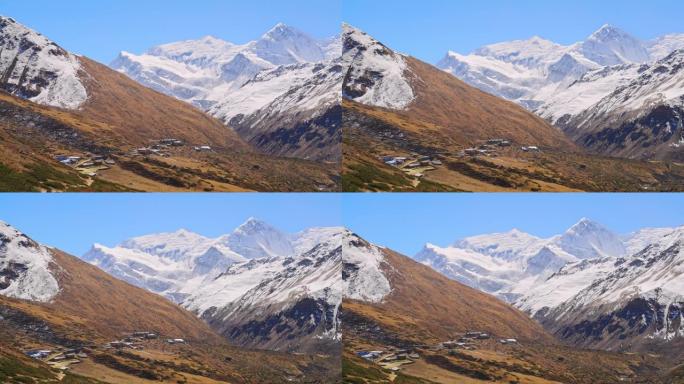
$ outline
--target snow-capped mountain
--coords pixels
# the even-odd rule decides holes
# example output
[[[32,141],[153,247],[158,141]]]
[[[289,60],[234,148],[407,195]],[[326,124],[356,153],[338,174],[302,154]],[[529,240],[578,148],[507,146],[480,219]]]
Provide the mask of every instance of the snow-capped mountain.
[[[44,105],[72,109],[77,109],[89,98],[82,80],[85,74],[82,70],[79,58],[65,50],[42,35],[18,23],[14,19],[0,16],[0,89],[22,98]]]
[[[341,47],[339,38],[318,40],[292,27],[279,23],[257,40],[238,45],[210,36],[200,39],[167,44],[152,48],[146,53],[138,56],[124,51],[111,64],[112,68],[153,89],[195,105],[232,127],[245,139],[268,153],[301,157],[324,158],[335,158],[330,152],[330,138],[337,135],[316,128],[323,122],[316,121],[340,103],[339,87],[342,81],[343,70],[340,64]],[[310,126],[313,134],[290,137],[299,131],[306,131],[302,126]],[[334,128],[339,125],[336,121],[326,122]],[[322,151],[316,147],[327,147]],[[307,147],[308,152],[300,148]]]
[[[651,159],[684,158],[684,69],[684,50],[678,50],[651,64],[614,69],[621,80],[618,85],[603,97],[575,115],[568,112],[560,118],[564,120],[556,124],[562,128],[574,139],[586,147],[599,152],[628,157],[642,157]],[[569,98],[568,94],[559,93],[558,97],[560,101]],[[553,104],[547,111],[558,110],[558,104]]]
[[[348,232],[344,240],[343,247],[343,262],[342,279],[344,283],[344,298],[348,299],[374,303],[382,302],[385,297],[392,291],[391,287],[385,271],[390,268],[386,260],[383,249],[366,241],[355,234]]]
[[[343,24],[343,60],[350,66],[344,80],[343,91],[343,97],[368,105],[396,109],[404,109],[414,100],[415,96],[409,80],[411,75],[404,56],[391,50],[364,32],[347,24]]]
[[[51,251],[43,245],[39,244],[6,223],[0,221],[0,295],[21,299],[39,302],[51,302],[61,289],[54,274],[54,270],[58,267],[54,264]]]
[[[684,329],[681,312],[684,302],[682,294],[684,287],[684,227],[660,231],[661,236],[654,236],[655,232],[650,230],[651,243],[638,252],[626,257],[595,259],[585,265],[577,264],[569,265],[530,292],[520,304],[522,308],[532,313],[544,324],[563,338],[580,345],[610,348],[633,348],[645,343],[667,341],[684,337]],[[551,299],[548,293],[551,288],[564,296]],[[542,299],[541,292],[547,292],[547,300]]]
[[[355,339],[365,343],[402,347],[414,343],[422,344],[453,337],[454,333],[464,332],[471,329],[479,329],[500,337],[512,335],[525,340],[551,340],[538,323],[511,306],[492,296],[447,278],[436,271],[388,248],[376,245],[346,230],[342,246],[342,258],[343,302],[341,311],[343,332],[346,340]]]
[[[118,278],[167,297],[193,312],[230,340],[243,346],[292,351],[317,351],[339,342],[337,311],[341,300],[342,242],[344,231],[340,228],[311,228],[295,234],[286,234],[262,221],[251,218],[230,233],[216,238],[209,238],[184,230],[168,233],[143,236],[125,241],[113,248],[95,245],[83,258]]]
[[[176,302],[180,302],[189,295],[208,278],[213,277],[225,271],[230,265],[257,258],[276,257],[287,257],[292,255],[293,248],[287,235],[263,222],[251,218],[231,233],[212,239],[184,230],[168,233],[148,235],[127,240],[114,247],[95,244],[82,258],[116,277],[135,285],[165,296]]]
[[[450,278],[507,300],[536,319],[559,337],[586,347],[615,348],[633,348],[648,342],[668,341],[684,335],[680,314],[684,299],[680,294],[684,280],[684,228],[647,228],[620,236],[587,219],[583,219],[562,234],[544,240],[516,230],[505,233],[475,236],[458,241],[451,246],[444,248],[429,244],[414,258]]]
[[[494,294],[510,302],[514,302],[535,286],[569,263],[602,257],[619,257],[625,254],[625,246],[620,237],[602,226],[587,219],[582,219],[562,234],[546,239],[539,238],[515,229],[505,233],[475,236],[460,240],[447,247],[440,247],[429,243],[414,258],[453,279],[475,288]]]
[[[684,35],[671,34],[644,42],[613,26],[604,25],[585,40],[566,47],[535,36],[528,40],[499,43],[483,47],[468,55],[449,52],[437,65],[444,70],[485,91],[519,103],[565,131],[577,143],[599,153],[628,157],[665,158],[678,156],[678,149],[682,144],[680,110],[683,84],[678,73],[683,59],[676,51],[684,47]]]
[[[348,65],[342,88],[342,95],[345,101],[344,115],[345,133],[349,136],[352,150],[345,153],[352,157],[351,162],[374,162],[385,153],[403,153],[429,147],[434,152],[454,153],[492,138],[505,137],[516,145],[528,145],[532,143],[549,149],[576,150],[573,144],[562,132],[523,108],[479,90],[435,67],[410,56],[398,53],[363,31],[345,24],[343,28],[343,62]],[[387,165],[375,164],[382,167]]]
[[[235,129],[242,138],[268,153],[276,155],[316,159],[337,160],[341,158],[339,146],[340,140],[339,130],[341,119],[341,97],[339,89],[345,72],[340,57],[327,62],[294,64],[261,71],[238,89],[227,94],[218,102],[208,109],[208,113]]]
[[[140,55],[123,52],[112,62],[111,67],[154,89],[205,108],[220,101],[233,90],[237,90],[263,70],[295,64],[323,62],[328,58],[330,46],[335,44],[329,40],[318,41],[296,29],[279,23],[259,39],[240,45],[209,36],[199,39],[166,44],[151,48],[147,53]]]
[[[338,311],[342,298],[342,241],[346,232],[341,228],[325,228],[301,233],[310,240],[297,240],[301,244],[311,244],[309,235],[319,239],[312,248],[292,256],[254,259],[248,262],[234,265],[215,278],[207,281],[182,303],[185,307],[196,313],[231,341],[245,346],[292,351],[322,351],[341,340],[341,334],[339,328]]]
[[[563,90],[589,71],[619,65],[640,64],[661,59],[676,49],[684,47],[684,39],[679,35],[671,35],[651,41],[642,41],[611,25],[604,25],[585,40],[566,46],[555,43],[536,36],[528,40],[519,40],[494,44],[482,47],[465,56],[451,51],[436,65],[468,83],[495,95],[516,101],[533,110],[543,104],[559,90]]]

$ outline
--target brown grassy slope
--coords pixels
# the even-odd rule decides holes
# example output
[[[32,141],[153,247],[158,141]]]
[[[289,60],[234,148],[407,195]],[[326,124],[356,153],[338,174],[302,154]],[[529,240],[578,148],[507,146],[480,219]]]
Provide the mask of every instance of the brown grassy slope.
[[[505,138],[522,145],[535,145],[566,150],[576,150],[575,145],[563,133],[540,118],[514,103],[501,99],[470,86],[453,76],[415,58],[407,57],[407,63],[412,74],[411,83],[417,98],[403,111],[394,111],[397,115],[415,122],[422,122],[453,138],[462,145],[471,145],[490,138]]]
[[[115,278],[98,268],[76,258],[59,251],[54,252],[55,261],[64,272],[57,274],[62,291],[50,307],[55,310],[64,311],[86,319],[86,324],[102,334],[114,336],[124,332],[153,329],[163,335],[206,341],[214,340],[217,336],[201,321],[184,309],[162,297],[131,285]]]
[[[344,301],[344,310],[371,319],[398,334],[421,342],[446,340],[469,330],[484,331],[498,337],[513,337],[523,340],[532,340],[551,343],[552,339],[536,322],[520,311],[494,297],[449,279],[428,267],[396,252],[385,250],[385,259],[389,265],[384,269],[393,290],[381,304],[371,304],[352,301]]]
[[[109,126],[114,133],[124,138],[133,145],[142,145],[150,141],[169,137],[181,139],[193,144],[207,144],[222,148],[246,151],[248,147],[233,130],[188,104],[145,87],[124,75],[84,57],[79,58],[86,73],[83,77],[90,98],[78,113],[83,116]]]
[[[7,166],[18,175],[11,177],[0,173],[0,191],[64,190],[103,190],[114,191],[124,189],[151,191],[181,190],[202,191],[206,190],[217,191],[253,190],[264,191],[309,191],[335,189],[336,176],[339,172],[337,164],[321,164],[312,161],[274,157],[243,149],[245,144],[224,148],[212,144],[214,151],[210,153],[196,153],[189,145],[173,149],[171,158],[152,157],[148,159],[127,155],[132,146],[125,129],[108,122],[95,120],[93,116],[82,111],[69,111],[43,106],[0,92],[0,166]],[[79,178],[75,171],[58,163],[52,156],[59,154],[70,154],[83,156],[84,152],[115,155],[118,164],[111,170],[99,173],[94,184],[84,185],[85,180],[68,181],[61,177],[45,174],[70,173]],[[217,123],[218,134],[235,135],[233,131]],[[30,168],[37,165],[52,170],[34,175]],[[201,113],[180,102],[182,107],[194,114]],[[149,139],[165,137],[163,132]],[[54,179],[59,179],[60,185],[53,183]]]
[[[178,337],[195,341],[220,343],[221,338],[209,329],[207,325],[189,312],[164,298],[116,279],[100,269],[63,252],[53,250],[54,264],[53,268],[61,290],[52,303],[36,303],[0,297],[0,304],[14,308],[44,321],[53,326],[56,331],[68,338],[76,340],[85,337],[113,339],[134,331],[155,331],[163,337]]]

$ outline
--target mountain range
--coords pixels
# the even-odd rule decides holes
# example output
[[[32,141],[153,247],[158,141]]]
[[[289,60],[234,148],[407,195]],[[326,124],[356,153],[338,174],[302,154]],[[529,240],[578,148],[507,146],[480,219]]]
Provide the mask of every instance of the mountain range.
[[[334,358],[337,325],[329,319],[319,328],[332,329],[326,349],[320,349],[317,354],[300,353],[303,348],[283,348],[306,338],[292,329],[298,326],[311,333],[312,312],[302,313],[311,306],[304,298],[292,311],[295,317],[276,324],[264,314],[256,313],[286,299],[296,301],[296,296],[317,295],[319,302],[335,292],[332,285],[316,277],[308,277],[323,285],[301,283],[285,272],[287,259],[281,259],[280,273],[268,276],[257,273],[242,279],[242,287],[231,287],[236,291],[243,289],[245,301],[251,286],[255,292],[267,287],[256,278],[277,280],[284,297],[267,301],[265,297],[253,294],[254,302],[241,302],[240,313],[246,313],[268,324],[255,324],[256,320],[245,320],[243,332],[248,333],[269,326],[278,330],[264,336],[271,351],[243,347],[227,342],[223,334],[212,329],[213,323],[202,321],[198,315],[146,289],[136,287],[83,260],[38,243],[8,224],[0,223],[0,373],[3,382],[24,382],[33,378],[52,383],[64,380],[92,383],[150,380],[164,382],[191,381],[257,383],[308,382],[336,382],[339,378],[339,358]],[[261,225],[253,220],[234,232],[230,244],[236,249],[256,252],[278,250],[277,245],[269,249],[259,238],[240,237],[239,231],[247,232],[250,225]],[[328,263],[331,274],[335,274],[335,262],[340,256],[334,253],[334,244],[326,246],[322,245],[294,260],[298,266],[321,259]],[[305,240],[291,242],[295,249],[316,236],[312,234]],[[35,350],[48,351],[46,356],[28,358]],[[256,348],[258,343],[243,335],[244,343]],[[153,333],[153,337],[141,338],[136,333]],[[172,244],[166,248],[168,257],[173,257]],[[325,342],[310,336],[310,344]],[[259,262],[277,264],[272,257]],[[335,308],[325,308],[333,312],[321,314],[333,317]],[[281,337],[280,347],[271,338]],[[167,340],[180,340],[177,346]],[[306,287],[321,287],[307,292]],[[227,269],[225,274],[234,274],[233,270]],[[273,352],[276,348],[288,352]],[[146,244],[153,244],[148,237]]]
[[[343,276],[345,288],[341,310],[344,349],[342,362],[344,379],[350,382],[369,380],[378,383],[404,382],[425,383],[495,382],[584,383],[617,383],[632,380],[665,382],[661,373],[667,371],[661,364],[676,364],[680,355],[674,352],[668,357],[618,353],[568,347],[557,341],[535,321],[520,310],[484,292],[448,278],[434,269],[385,247],[377,246],[350,232],[343,245]],[[576,239],[583,232],[580,224],[566,238],[589,253],[588,243]],[[589,243],[598,244],[600,237],[590,237]]]
[[[235,344],[293,352],[329,350],[339,342],[341,336],[338,329],[337,312],[341,298],[340,275],[342,257],[340,239],[343,230],[339,228],[314,228],[295,234],[286,234],[261,221],[251,218],[231,233],[212,239],[183,230],[173,233],[148,235],[128,240],[115,247],[107,247],[96,244],[82,258],[118,278],[166,297],[194,313]]]
[[[334,382],[339,369],[336,359],[319,355],[300,355],[243,349],[226,343],[225,339],[192,313],[156,294],[133,286],[110,275],[100,269],[62,251],[42,245],[5,223],[0,223],[0,353],[0,377],[3,382],[47,382],[112,383],[145,380],[168,382],[203,380],[207,382],[281,383],[288,382]],[[144,339],[132,336],[136,332],[153,333],[153,337]],[[178,347],[168,343],[166,339],[183,339]],[[37,350],[43,351],[41,357],[31,356]]]
[[[682,84],[680,72],[684,34],[671,34],[643,42],[614,26],[605,25],[584,40],[570,45],[561,45],[537,36],[529,39],[498,43],[482,47],[467,55],[450,52],[437,63],[438,67],[487,92],[519,103],[564,131],[578,144],[596,153],[633,158],[660,159],[681,159],[680,147],[682,139],[681,106]]]
[[[235,129],[246,141],[271,154],[340,161],[339,137],[336,133],[341,119],[339,87],[344,72],[340,60],[340,40],[335,37],[319,41],[295,28],[279,23],[257,40],[238,45],[210,36],[201,39],[167,44],[151,48],[147,53],[138,56],[124,51],[109,65],[114,69],[153,89],[195,105]]]
[[[504,299],[532,316],[558,337],[579,346],[621,351],[666,348],[681,341],[682,335],[680,313],[681,297],[676,288],[681,276],[682,253],[680,249],[682,228],[651,228],[624,235],[619,235],[588,219],[583,219],[562,234],[544,239],[516,230],[504,233],[481,235],[462,239],[447,247],[439,247],[428,243],[414,258],[453,279]]]
[[[343,60],[351,65],[343,84],[343,141],[342,188],[346,191],[551,191],[677,190],[682,184],[682,170],[678,163],[637,161],[588,153],[583,143],[572,140],[572,136],[518,104],[478,89],[446,71],[391,49],[358,28],[345,24],[343,28]],[[523,51],[533,57],[536,51],[527,47],[509,55],[503,47],[500,52],[491,47],[492,56],[515,59]],[[544,45],[545,52],[556,54],[560,47]],[[524,64],[528,60],[521,56],[520,61]],[[536,89],[542,85],[536,84],[530,88]]]
[[[333,163],[319,161],[324,158],[334,160],[339,146],[335,144],[340,112],[333,97],[325,93],[340,69],[332,63],[295,63],[295,75],[279,79],[281,94],[273,96],[277,106],[269,101],[259,105],[261,122],[271,121],[271,125],[260,133],[248,129],[258,142],[276,149],[273,153],[265,153],[246,137],[238,126],[230,127],[190,104],[158,92],[102,64],[68,52],[46,37],[7,17],[0,17],[0,118],[3,140],[0,147],[3,176],[0,180],[5,191],[124,190],[160,191],[335,190],[338,171]],[[273,37],[253,47],[259,54],[276,62],[286,61],[289,53],[309,57],[313,54],[298,45],[276,44],[277,37],[285,39],[290,30],[280,25],[272,31]],[[272,65],[258,79],[279,77],[284,67]],[[253,90],[237,97],[258,98],[263,91],[255,79]],[[289,157],[296,152],[315,161]],[[294,110],[295,103],[302,103],[306,108]],[[248,121],[256,116],[239,113]],[[171,56],[174,47],[167,47]]]
[[[266,382],[321,377],[324,368],[334,377],[333,363],[343,354],[343,376],[350,379],[386,363],[358,357],[366,351],[405,351],[413,357],[398,365],[404,379],[436,380],[513,380],[528,377],[552,381],[590,383],[601,377],[610,382],[621,382],[626,377],[658,381],[681,357],[682,326],[680,297],[682,228],[648,228],[621,236],[588,219],[582,219],[562,234],[544,239],[520,231],[467,237],[446,248],[428,245],[413,259],[371,242],[344,228],[311,228],[291,235],[253,217],[228,234],[211,239],[185,230],[131,238],[112,248],[96,244],[81,260],[38,243],[5,223],[0,232],[0,315],[7,326],[0,333],[0,342],[12,351],[61,346],[72,348],[90,344],[86,366],[114,364],[102,344],[136,330],[150,330],[164,337],[184,337],[195,354],[206,356],[211,378],[255,375],[253,359],[270,358],[273,363]],[[129,370],[138,355],[114,354],[117,370],[133,374],[183,375],[180,366],[161,365],[154,360],[141,367],[144,373]],[[282,373],[291,360],[300,358],[298,373]],[[213,361],[215,354],[232,356],[231,360]],[[389,367],[377,377],[391,381]],[[157,350],[162,346],[151,342],[144,349]],[[88,376],[89,370],[79,369],[74,372]]]
[[[0,159],[0,189],[10,191],[594,191],[678,191],[683,185],[680,77],[682,36],[672,34],[645,43],[614,27],[606,25],[580,43],[564,46],[536,37],[529,40],[489,45],[466,56],[450,52],[436,67],[394,50],[357,28],[343,23],[341,35],[319,40],[291,26],[278,24],[255,40],[239,45],[212,36],[156,46],[141,54],[122,52],[108,67],[65,50],[53,41],[8,17],[0,17]]]

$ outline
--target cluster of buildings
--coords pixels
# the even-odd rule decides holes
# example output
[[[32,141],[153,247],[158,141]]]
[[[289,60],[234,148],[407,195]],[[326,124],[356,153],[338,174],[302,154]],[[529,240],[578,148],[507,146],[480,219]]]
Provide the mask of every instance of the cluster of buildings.
[[[467,332],[461,337],[456,340],[452,340],[443,342],[438,345],[436,349],[445,349],[454,350],[458,349],[469,350],[473,350],[477,349],[477,342],[485,340],[489,340],[492,338],[490,334],[483,332],[474,331],[472,332]],[[517,339],[511,338],[507,338],[503,339],[499,339],[498,342],[505,345],[513,345],[518,344]]]
[[[477,349],[476,341],[481,340],[487,340],[491,339],[491,335],[485,332],[471,331],[473,332],[467,332],[461,337],[456,340],[452,340],[443,342],[438,345],[438,349],[457,349],[472,350]]]
[[[181,140],[173,138],[167,138],[159,140],[152,144],[146,147],[142,147],[134,150],[132,154],[143,155],[155,155],[163,157],[170,157],[168,150],[173,147],[181,147],[186,144]]]
[[[87,153],[80,156],[59,154],[55,156],[55,160],[63,164],[71,167],[88,176],[96,176],[98,171],[105,170],[116,164],[115,160],[110,157],[103,155],[98,155]]]
[[[25,352],[26,355],[34,359],[39,360],[44,362],[53,368],[63,371],[68,370],[71,365],[80,363],[84,359],[88,357],[83,348],[60,348],[55,350],[46,349],[32,350]]]
[[[380,350],[368,351],[360,351],[356,352],[356,355],[366,360],[379,365],[383,368],[393,371],[399,371],[403,365],[411,364],[420,359],[420,355],[416,351],[405,349],[397,349],[391,348],[387,351]]]
[[[463,151],[461,155],[476,156],[481,155],[486,156],[490,156],[498,150],[502,148],[510,147],[512,144],[509,140],[503,139],[488,139],[486,142],[476,147],[467,148]]]
[[[73,348],[39,349],[29,350],[25,352],[27,356],[44,362],[56,369],[64,371],[68,370],[71,365],[80,363],[89,356],[86,352],[99,348],[95,344],[88,347]],[[137,350],[144,350],[143,342],[145,342],[159,339],[159,335],[155,332],[143,331],[139,331],[131,333],[122,339],[109,342],[101,346],[105,349],[123,349],[125,348]],[[179,338],[164,340],[168,344],[186,344],[186,340]]]
[[[388,165],[399,169],[412,176],[419,178],[423,176],[425,172],[432,171],[443,164],[441,160],[434,156],[422,155],[417,153],[413,153],[409,156],[394,156],[390,155],[381,157],[380,160]]]
[[[460,154],[462,156],[495,156],[497,151],[503,148],[511,147],[512,145],[511,141],[504,139],[489,139],[484,143],[477,146],[464,149]],[[539,152],[542,150],[537,146],[530,145],[520,147],[520,150],[524,152]]]
[[[109,348],[120,349],[125,348],[136,349],[140,350],[144,349],[142,343],[149,340],[155,340],[159,338],[158,334],[151,332],[144,331],[142,332],[134,332],[120,340],[111,341],[105,345],[105,348]]]

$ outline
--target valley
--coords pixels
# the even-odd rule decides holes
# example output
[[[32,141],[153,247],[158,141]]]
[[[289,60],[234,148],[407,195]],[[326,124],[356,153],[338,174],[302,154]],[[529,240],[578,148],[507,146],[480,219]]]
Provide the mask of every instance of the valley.
[[[249,137],[283,148],[275,139],[290,140],[290,152],[266,153],[237,133],[245,130],[226,125],[190,104],[141,85],[128,77],[90,59],[70,53],[40,34],[7,17],[1,17],[0,22],[2,41],[0,99],[2,135],[0,166],[8,170],[0,175],[0,181],[7,191],[331,191],[338,190],[338,160],[335,142],[340,118],[329,90],[340,67],[331,64],[325,75],[311,65],[299,75],[303,82],[293,83],[287,78],[284,84],[290,87],[309,87],[311,83],[302,83],[314,76],[324,101],[314,105],[327,112],[319,115],[309,110],[306,123],[296,117],[287,117],[302,140],[290,137],[274,121],[268,133],[274,139]],[[73,171],[59,163],[64,156],[85,158],[102,157],[111,160],[111,164]],[[164,139],[181,140],[185,145],[168,152],[137,151],[154,145]],[[318,148],[327,154],[315,158],[307,155]],[[272,116],[279,122],[285,118]],[[300,157],[291,156],[299,150]]]
[[[263,343],[249,347],[230,342],[197,316],[161,296],[133,286],[106,273],[99,268],[55,249],[43,246],[3,222],[0,228],[0,310],[2,356],[0,375],[10,382],[57,382],[114,383],[180,382],[195,383],[233,382],[240,383],[276,383],[293,382],[312,383],[335,382],[339,374],[339,355],[335,351],[334,332],[326,348],[309,348],[299,347],[281,348]],[[278,330],[294,336],[292,327]],[[262,326],[250,325],[255,330]]]
[[[655,191],[681,191],[683,184],[684,169],[679,162],[620,158],[588,153],[581,143],[574,144],[565,133],[519,106],[474,88],[445,72],[409,56],[396,53],[361,30],[345,25],[343,58],[352,64],[343,84],[343,189],[347,191]],[[383,162],[386,157],[413,157],[434,158],[442,164],[405,173]],[[506,147],[487,145],[490,141],[506,141]]]
[[[485,256],[477,256],[477,247],[501,259],[507,258],[515,265],[514,252],[520,245],[520,252],[533,252],[535,239],[519,232],[509,234],[475,237],[455,243],[464,250],[449,257],[448,263],[429,262],[422,256],[415,257],[431,268],[409,258],[354,237],[347,245],[353,249],[346,252],[344,280],[348,287],[341,309],[344,351],[342,364],[344,380],[349,383],[481,383],[486,382],[515,383],[641,383],[670,382],[670,369],[681,363],[682,354],[675,352],[679,338],[660,342],[660,348],[655,348],[655,340],[646,348],[626,347],[630,337],[622,337],[624,348],[606,348],[605,344],[587,342],[593,338],[587,335],[578,336],[585,343],[575,343],[549,328],[542,330],[534,319],[485,293],[471,289],[467,285],[491,292],[498,278],[503,286],[503,276],[508,275],[525,287],[528,279],[492,267],[491,276],[485,274]],[[582,222],[565,237],[553,239],[576,253],[583,249],[588,258],[591,252],[624,251],[616,237],[611,245],[609,233],[599,235],[588,222]],[[510,294],[497,293],[523,310],[525,301]],[[535,292],[565,292],[558,288],[551,289],[538,286],[527,297],[535,297]],[[534,257],[530,255],[528,273],[544,273],[532,269]],[[638,234],[627,243],[636,244],[642,240]],[[455,263],[462,263],[462,275],[454,275],[458,269]],[[545,256],[544,260],[552,271],[553,260]],[[557,320],[550,316],[544,326]],[[584,279],[586,285],[592,285],[589,279]],[[585,225],[591,230],[581,231]],[[547,281],[553,281],[554,274]]]

